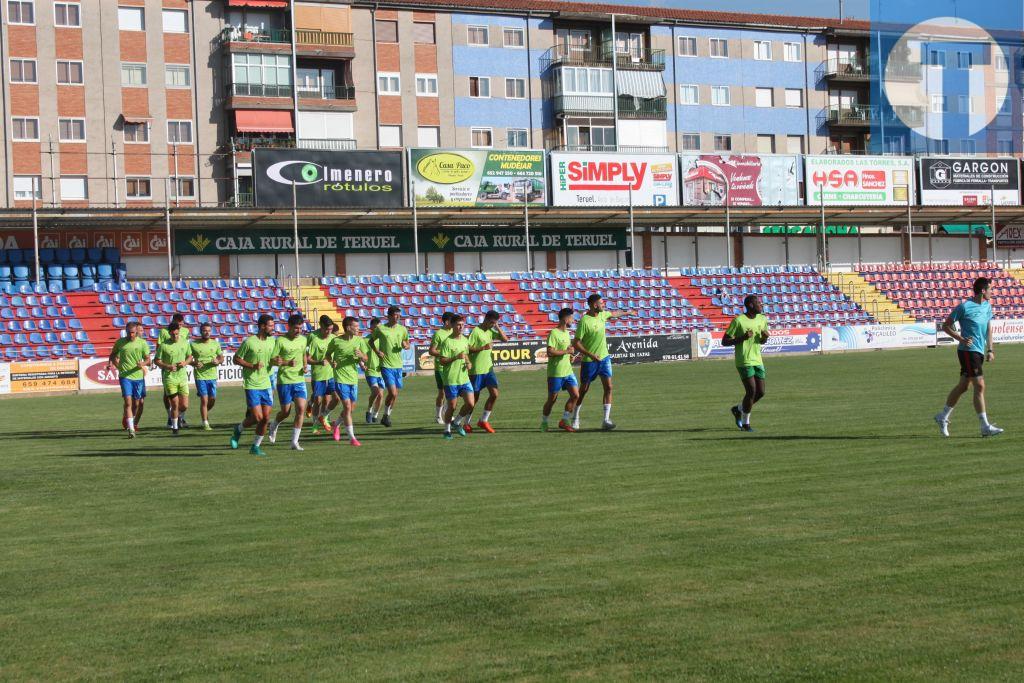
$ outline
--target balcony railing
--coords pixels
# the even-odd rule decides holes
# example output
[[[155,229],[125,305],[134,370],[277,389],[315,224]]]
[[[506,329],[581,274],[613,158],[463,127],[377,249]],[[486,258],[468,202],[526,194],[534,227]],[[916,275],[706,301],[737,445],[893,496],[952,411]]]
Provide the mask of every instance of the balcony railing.
[[[300,99],[344,100],[351,100],[355,99],[355,86],[342,86],[298,87],[298,95]]]
[[[291,29],[263,29],[252,27],[228,27],[223,29],[220,35],[221,42],[264,43],[291,44]]]
[[[292,98],[292,85],[276,85],[241,83],[234,83],[229,85],[229,90],[232,96],[251,97],[282,98]]]
[[[304,138],[300,139],[280,137],[238,136],[230,138],[235,151],[248,151],[258,147],[295,149],[332,150],[349,150],[356,149],[356,141],[352,139],[318,139]]]
[[[352,33],[333,32],[304,29],[296,29],[296,43],[300,45],[312,45],[332,47],[354,48],[354,37]]]
[[[848,80],[866,80],[870,78],[870,70],[868,60],[860,57],[842,57],[840,58],[829,58],[824,65],[824,76],[828,78]]]
[[[615,109],[613,95],[554,95],[553,104],[555,114],[588,116],[592,115],[613,116]],[[666,98],[640,99],[628,96],[618,96],[618,118],[637,119],[665,119],[667,114]]]
[[[239,193],[235,195],[233,203],[235,207],[250,208],[254,206],[254,193]]]
[[[877,123],[899,123],[914,128],[924,124],[924,113],[920,108],[912,107],[902,107],[881,110],[877,105],[853,105],[849,107],[832,107],[825,111],[822,123],[826,123],[832,126],[842,126],[865,127]],[[884,116],[884,120],[879,118]]]
[[[611,152],[634,153],[668,153],[668,146],[662,146],[609,145],[591,144],[593,145],[559,145],[552,148],[552,151],[587,152]]]
[[[558,43],[545,52],[541,59],[542,69],[557,65],[611,67],[614,53],[617,68],[635,70],[652,70],[657,71],[665,69],[665,51],[661,49],[651,49],[644,47],[616,48],[612,40],[601,43],[584,46]]]

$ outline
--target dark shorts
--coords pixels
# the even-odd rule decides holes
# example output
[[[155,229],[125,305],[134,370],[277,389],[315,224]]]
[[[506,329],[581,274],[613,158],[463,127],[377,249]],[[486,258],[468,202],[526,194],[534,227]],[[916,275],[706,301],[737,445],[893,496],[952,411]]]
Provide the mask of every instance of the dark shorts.
[[[985,359],[985,354],[972,351],[966,351],[958,350],[957,354],[961,369],[960,373],[961,377],[974,378],[979,378],[983,377],[983,366]]]

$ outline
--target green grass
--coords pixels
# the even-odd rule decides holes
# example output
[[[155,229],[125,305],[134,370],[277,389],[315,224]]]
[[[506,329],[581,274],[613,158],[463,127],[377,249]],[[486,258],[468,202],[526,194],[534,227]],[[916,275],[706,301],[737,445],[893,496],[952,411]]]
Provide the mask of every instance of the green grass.
[[[432,418],[432,378],[413,379],[395,414],[395,428],[357,426],[363,449],[307,437],[305,454],[274,446],[265,460],[226,448],[230,425],[240,416],[240,390],[224,390],[212,435],[192,430],[175,440],[165,433],[155,395],[137,441],[124,439],[115,395],[0,401],[0,529],[0,679],[333,679],[406,680],[557,679],[1018,679],[1024,667],[1021,531],[1024,515],[1020,387],[1024,378],[1024,347],[1003,347],[989,371],[991,417],[1008,432],[997,439],[981,440],[968,396],[953,415],[953,438],[941,441],[931,420],[957,375],[951,349],[768,359],[769,395],[754,414],[755,435],[737,432],[726,409],[738,398],[739,381],[729,361],[618,367],[614,433],[538,433],[543,377],[537,371],[502,374],[504,396],[492,420],[499,432],[444,443]],[[584,428],[598,426],[599,399],[584,409]]]

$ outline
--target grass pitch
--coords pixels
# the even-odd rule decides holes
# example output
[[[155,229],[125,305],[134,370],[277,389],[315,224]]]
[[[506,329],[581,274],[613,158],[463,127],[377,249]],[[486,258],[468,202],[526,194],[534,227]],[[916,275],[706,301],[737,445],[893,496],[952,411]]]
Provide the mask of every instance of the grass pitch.
[[[731,361],[616,367],[615,433],[538,433],[544,378],[539,372],[505,373],[492,436],[477,434],[445,444],[432,420],[433,379],[413,378],[396,411],[394,428],[357,426],[363,449],[305,436],[305,454],[272,445],[265,460],[227,449],[230,426],[241,414],[241,390],[223,389],[210,435],[193,429],[172,440],[153,393],[138,440],[124,439],[116,395],[0,401],[0,521],[0,679],[328,679],[409,680],[554,679],[1019,679],[1024,663],[1021,529],[1024,525],[1021,387],[1024,347],[1003,347],[988,370],[990,416],[1007,434],[983,441],[967,396],[952,417],[953,438],[942,441],[932,420],[959,372],[952,349],[768,359],[768,396],[754,414],[755,434],[739,433],[727,412],[740,393]],[[599,426],[599,396],[592,395],[584,410],[584,429]]]

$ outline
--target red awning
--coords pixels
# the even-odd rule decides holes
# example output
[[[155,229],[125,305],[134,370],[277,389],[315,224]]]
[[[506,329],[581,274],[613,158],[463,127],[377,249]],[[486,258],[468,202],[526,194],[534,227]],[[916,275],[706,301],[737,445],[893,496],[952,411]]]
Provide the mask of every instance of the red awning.
[[[294,127],[292,121],[292,112],[279,110],[237,110],[235,114],[236,132],[273,133],[287,133],[294,132]]]
[[[140,123],[148,123],[153,120],[152,117],[131,115],[127,114],[122,114],[123,119],[125,123],[129,123],[133,124]]]
[[[275,8],[288,8],[288,0],[228,0],[228,7],[252,7]]]

